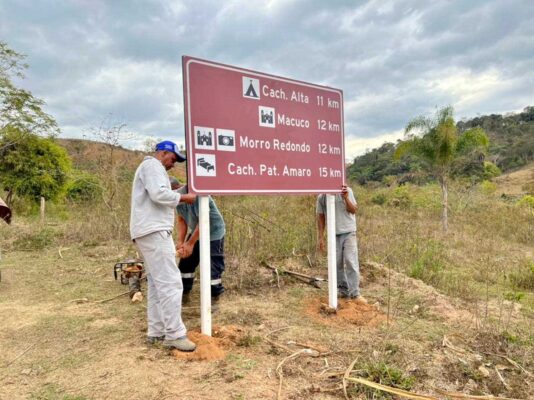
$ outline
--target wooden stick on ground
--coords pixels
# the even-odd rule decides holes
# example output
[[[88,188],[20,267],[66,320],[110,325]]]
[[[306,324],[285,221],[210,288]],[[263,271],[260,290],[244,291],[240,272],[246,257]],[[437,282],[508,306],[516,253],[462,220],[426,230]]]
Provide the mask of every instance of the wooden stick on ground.
[[[416,394],[403,390],[376,383],[362,378],[352,377],[346,377],[343,381],[348,380],[360,384],[382,391],[394,394],[398,396],[415,400],[440,400],[437,398],[432,396]]]
[[[301,349],[284,358],[278,365],[276,369],[276,371],[279,377],[279,386],[277,394],[277,399],[281,399],[281,395],[283,378],[283,368],[282,368],[284,363],[289,360],[297,357],[301,354],[311,355],[315,355],[316,351],[309,349]]]
[[[101,304],[118,298],[130,293],[129,289],[128,291],[124,292],[112,297],[105,299],[97,301],[94,302],[100,304]]]
[[[34,347],[37,345],[38,341],[37,341],[31,345],[27,348],[20,354],[4,366],[6,368],[13,364],[13,363],[19,359],[32,349]]]
[[[346,381],[352,371],[353,370],[354,366],[358,360],[358,358],[356,358],[349,366],[346,370],[343,377],[342,382],[343,389],[344,395],[346,400],[350,400],[350,399],[347,392],[347,386]]]
[[[461,399],[476,400],[520,400],[518,399],[500,397],[497,397],[490,395],[474,396],[476,395],[469,395],[461,393],[449,392],[436,388],[435,387],[436,392],[448,397],[449,398]]]
[[[124,292],[110,298],[105,299],[103,300],[95,301],[95,303],[99,304],[107,302],[118,298],[130,293],[129,289],[128,291]],[[146,275],[139,280],[141,282],[145,280],[146,280]]]

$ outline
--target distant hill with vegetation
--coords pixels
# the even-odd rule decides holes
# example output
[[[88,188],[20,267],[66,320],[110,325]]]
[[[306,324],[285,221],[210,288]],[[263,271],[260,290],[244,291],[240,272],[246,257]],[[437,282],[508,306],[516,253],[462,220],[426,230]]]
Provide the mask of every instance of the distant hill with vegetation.
[[[485,155],[479,154],[461,163],[455,172],[456,175],[469,176],[483,180],[485,171],[484,165],[489,161],[496,165],[504,173],[524,166],[534,160],[534,106],[528,106],[522,112],[502,115],[495,114],[480,116],[467,120],[459,121],[456,126],[459,132],[478,127],[484,129],[490,140],[489,154]],[[394,153],[397,146],[402,141],[400,140],[396,143],[385,143],[381,146],[355,158],[353,162],[348,168],[348,176],[359,183],[380,182],[386,183],[390,180],[396,180],[402,183],[408,181],[415,183],[421,183],[430,179],[422,170],[420,160],[413,156],[405,157],[398,160],[394,158]]]
[[[72,160],[73,165],[75,169],[92,173],[97,173],[103,170],[111,161],[118,166],[119,170],[124,174],[131,175],[145,156],[150,154],[140,150],[132,150],[119,146],[115,146],[96,141],[77,139],[56,139],[59,144],[66,149]],[[182,179],[186,178],[185,164],[181,164],[177,163],[170,173]]]

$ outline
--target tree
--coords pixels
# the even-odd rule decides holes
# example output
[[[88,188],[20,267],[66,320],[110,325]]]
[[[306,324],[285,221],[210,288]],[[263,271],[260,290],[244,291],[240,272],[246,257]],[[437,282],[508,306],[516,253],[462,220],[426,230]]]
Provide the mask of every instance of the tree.
[[[0,185],[9,192],[6,201],[10,207],[14,194],[35,199],[42,197],[49,199],[55,198],[60,192],[67,179],[67,175],[71,168],[71,161],[65,149],[55,143],[53,138],[44,138],[33,134],[25,133],[14,127],[4,128],[4,134],[0,139]]]
[[[17,129],[23,135],[18,138],[21,139],[25,134],[30,133],[41,135],[48,135],[55,136],[59,131],[56,122],[52,117],[43,111],[41,107],[45,104],[43,100],[35,98],[29,91],[16,87],[12,81],[13,77],[24,78],[23,71],[29,66],[23,62],[25,56],[16,52],[8,47],[5,42],[0,41],[0,140],[5,136],[9,128]],[[2,140],[4,147],[13,144]]]
[[[126,130],[126,124],[113,121],[111,114],[101,121],[100,127],[93,127],[89,129],[92,135],[105,144],[105,152],[101,154],[98,160],[98,174],[103,186],[102,196],[104,203],[113,213],[118,205],[117,198],[117,192],[119,189],[119,164],[116,154],[116,150],[120,148],[121,142],[132,138],[132,134]]]
[[[419,116],[409,122],[405,129],[406,140],[398,144],[394,157],[399,158],[407,154],[414,154],[424,161],[424,167],[438,179],[442,192],[442,222],[444,231],[448,232],[448,186],[452,168],[462,158],[477,153],[486,153],[489,146],[489,140],[483,128],[474,128],[458,134],[453,115],[453,108],[449,106],[437,110],[434,117]]]

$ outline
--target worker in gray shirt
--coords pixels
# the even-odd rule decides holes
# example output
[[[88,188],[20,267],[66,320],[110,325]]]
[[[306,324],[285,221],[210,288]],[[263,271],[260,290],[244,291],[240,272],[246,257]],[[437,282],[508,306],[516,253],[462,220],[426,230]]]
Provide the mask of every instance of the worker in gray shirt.
[[[367,302],[360,294],[359,282],[360,278],[357,241],[356,234],[357,227],[355,215],[358,209],[358,205],[351,188],[343,185],[341,194],[335,194],[336,249],[337,285],[340,296],[344,298],[356,299],[362,302]],[[322,194],[317,197],[316,209],[318,233],[318,249],[324,252],[324,237],[326,218],[326,195]]]
[[[192,204],[180,204],[176,206],[177,217],[176,224],[177,231],[176,250],[180,260],[178,266],[181,273],[184,293],[183,294],[183,304],[187,303],[194,283],[195,275],[195,271],[200,262],[199,243],[199,198]],[[211,272],[211,293],[213,310],[217,309],[219,299],[225,289],[222,283],[222,275],[225,269],[224,248],[225,225],[224,220],[213,199],[209,195],[210,250]],[[182,186],[176,178],[171,178],[171,187],[178,192],[187,193],[187,186]]]

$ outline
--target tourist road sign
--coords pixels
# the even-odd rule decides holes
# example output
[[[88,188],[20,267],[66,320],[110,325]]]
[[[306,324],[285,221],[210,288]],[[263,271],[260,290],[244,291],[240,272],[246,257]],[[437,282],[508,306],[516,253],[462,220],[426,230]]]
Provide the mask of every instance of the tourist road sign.
[[[343,107],[343,94],[340,90],[195,58],[183,56],[184,112],[188,165],[189,191],[199,194],[274,194],[339,193],[345,180]]]

